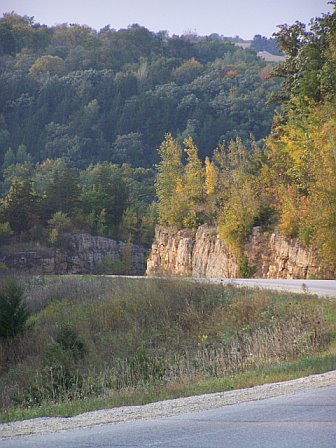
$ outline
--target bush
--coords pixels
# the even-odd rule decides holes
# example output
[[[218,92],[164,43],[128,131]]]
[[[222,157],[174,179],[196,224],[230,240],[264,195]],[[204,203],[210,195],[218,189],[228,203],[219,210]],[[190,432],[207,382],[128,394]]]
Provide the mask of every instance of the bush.
[[[113,255],[108,254],[102,257],[101,261],[96,265],[95,272],[98,274],[128,275],[131,275],[133,271],[133,263],[132,244],[129,242],[122,247],[120,257],[121,258],[115,259],[111,256]]]
[[[252,278],[255,274],[257,269],[255,264],[251,265],[249,263],[248,258],[245,254],[241,259],[240,261],[239,268],[240,277],[243,278]]]
[[[123,260],[119,259],[115,260],[111,255],[107,255],[103,257],[102,257],[101,261],[96,265],[95,272],[98,274],[104,274],[121,275],[126,273],[126,266]]]
[[[0,280],[0,338],[6,338],[13,337],[23,332],[29,315],[27,308],[23,300],[23,290],[14,279],[5,278]]]

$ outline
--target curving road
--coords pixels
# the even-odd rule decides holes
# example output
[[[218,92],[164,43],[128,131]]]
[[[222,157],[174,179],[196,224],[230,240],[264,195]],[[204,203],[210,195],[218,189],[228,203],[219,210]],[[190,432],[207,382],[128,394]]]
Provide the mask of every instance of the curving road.
[[[130,447],[173,448],[313,448],[336,448],[336,386],[333,386],[279,397],[227,406],[200,412],[187,413],[172,417],[114,424],[36,436],[24,437],[0,442],[1,448],[84,448]]]
[[[218,278],[214,279],[194,279],[200,281],[228,284],[239,286],[242,286],[260,288],[287,291],[291,292],[315,294],[319,296],[323,296],[336,297],[336,280],[314,280],[280,279],[221,279]]]

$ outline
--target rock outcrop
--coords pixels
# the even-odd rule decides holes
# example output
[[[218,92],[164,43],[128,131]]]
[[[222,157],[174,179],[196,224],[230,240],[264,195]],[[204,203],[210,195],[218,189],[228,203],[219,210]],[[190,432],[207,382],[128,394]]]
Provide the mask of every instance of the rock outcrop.
[[[28,250],[2,254],[0,260],[5,266],[16,271],[30,272],[36,274],[79,274],[96,273],[104,257],[108,256],[111,263],[121,261],[124,263],[128,273],[135,275],[142,275],[145,271],[145,267],[147,250],[141,246],[132,244],[128,244],[102,237],[85,234],[74,235],[70,238],[66,247],[60,248],[44,248],[38,247]]]
[[[237,278],[241,276],[241,262],[219,238],[215,226],[204,225],[195,230],[183,230],[179,231],[161,226],[157,226],[155,236],[150,255],[147,261],[147,268],[146,275],[163,275],[214,278],[218,277],[227,278]],[[259,228],[255,227],[243,251],[250,267],[254,267],[256,277],[263,278],[307,279],[312,278],[322,278],[322,270],[312,249],[303,247],[296,239],[288,239],[275,232],[267,233],[261,233]],[[327,273],[328,278],[334,278],[336,273]]]

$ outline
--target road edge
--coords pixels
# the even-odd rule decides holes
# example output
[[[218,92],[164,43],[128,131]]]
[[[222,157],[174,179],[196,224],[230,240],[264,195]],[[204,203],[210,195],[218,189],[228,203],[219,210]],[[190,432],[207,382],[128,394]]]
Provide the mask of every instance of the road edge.
[[[175,416],[184,413],[202,411],[219,407],[286,395],[290,395],[323,387],[336,386],[336,370],[324,373],[312,375],[292,380],[256,386],[246,389],[240,389],[229,391],[199,395],[162,401],[139,406],[127,406],[88,412],[70,418],[62,417],[46,417],[0,424],[0,440],[6,440],[21,437],[91,427],[106,424],[113,424],[144,419],[149,419]]]

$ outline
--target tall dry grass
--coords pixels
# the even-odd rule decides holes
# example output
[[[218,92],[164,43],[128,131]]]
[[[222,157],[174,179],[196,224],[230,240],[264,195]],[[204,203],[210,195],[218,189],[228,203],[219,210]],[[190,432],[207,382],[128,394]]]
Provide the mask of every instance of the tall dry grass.
[[[286,362],[323,350],[335,334],[333,320],[327,317],[335,313],[336,304],[325,303],[313,297],[190,283],[174,280],[145,280],[92,277],[55,277],[48,279],[38,278],[24,279],[25,299],[31,314],[25,334],[19,337],[0,341],[0,403],[2,408],[14,405],[24,407],[106,395],[112,391],[128,388],[167,384],[184,378],[221,377],[259,367]]]

